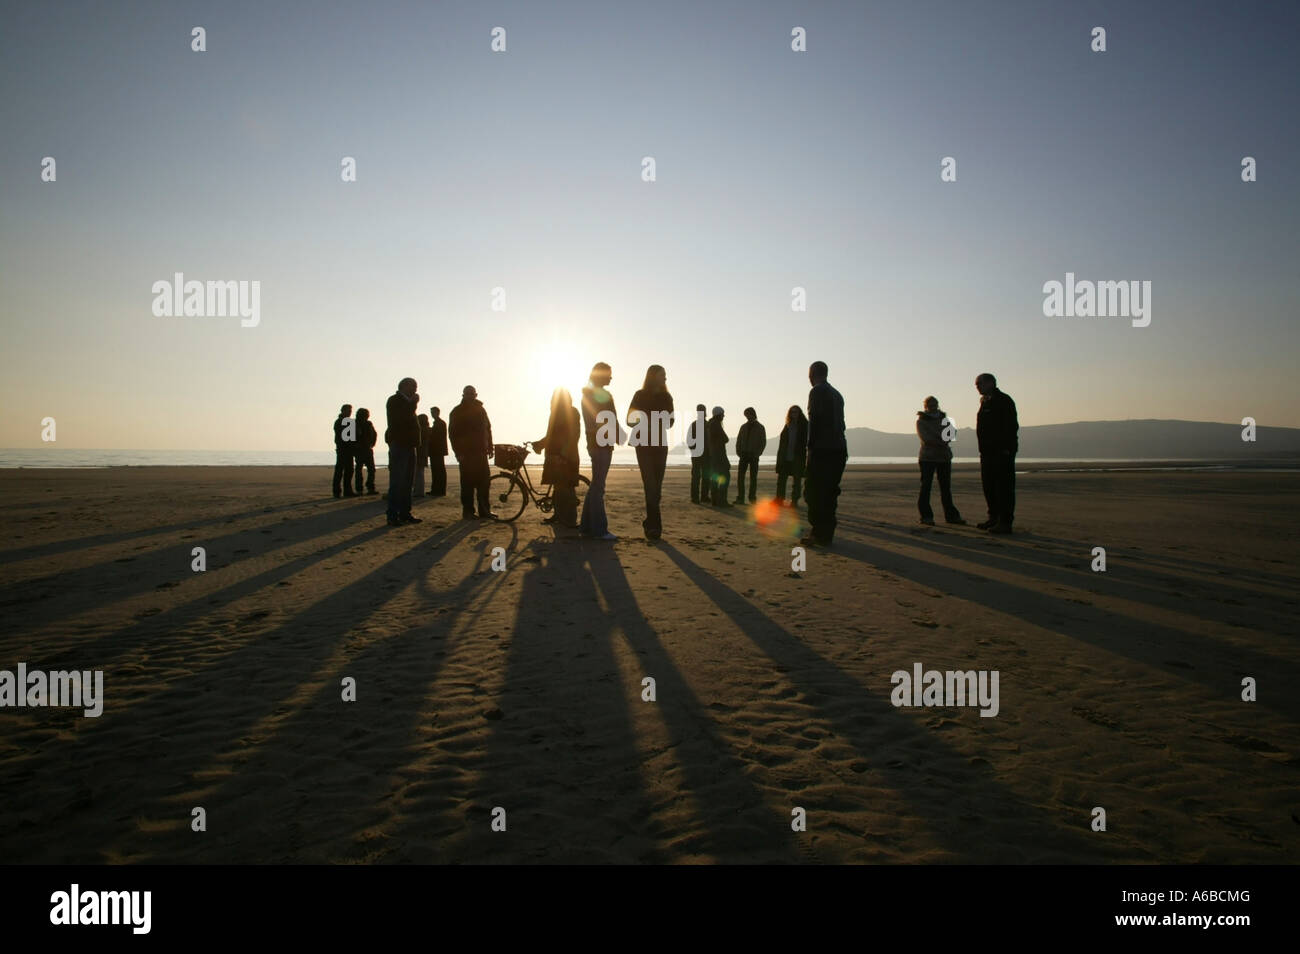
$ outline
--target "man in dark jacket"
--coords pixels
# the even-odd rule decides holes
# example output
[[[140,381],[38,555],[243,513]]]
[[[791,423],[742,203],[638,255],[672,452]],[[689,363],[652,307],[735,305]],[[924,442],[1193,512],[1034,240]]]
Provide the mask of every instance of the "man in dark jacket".
[[[1018,451],[1018,420],[1016,406],[1011,397],[998,389],[994,375],[985,372],[976,378],[975,385],[981,396],[976,426],[983,489],[988,509],[988,520],[976,526],[993,533],[1008,534],[1012,532],[1015,504],[1015,457]]]
[[[430,496],[439,497],[446,496],[446,476],[445,458],[448,454],[447,424],[440,416],[440,409],[434,406],[431,410],[432,417],[430,447]]]
[[[691,468],[691,499],[693,503],[704,504],[711,504],[711,485],[709,471],[709,463],[707,434],[706,405],[698,404],[696,410],[696,418],[688,427],[686,439],[687,446],[692,455]]]
[[[759,459],[766,447],[767,439],[765,428],[757,419],[755,409],[750,407],[743,410],[747,422],[739,428],[736,445],[738,460],[738,490],[735,502],[738,505],[745,503],[746,474],[749,474],[750,482],[748,499],[751,503],[756,501],[757,491],[757,472]]]
[[[808,401],[808,457],[805,493],[810,531],[801,541],[805,545],[831,546],[837,522],[836,514],[842,476],[847,460],[843,397],[828,382],[828,365],[818,360],[809,367],[809,379],[812,386]]]
[[[346,403],[341,408],[334,424],[334,440],[336,452],[336,461],[333,476],[333,496],[336,498],[357,496],[352,489],[356,443],[355,422],[352,416],[352,406]]]
[[[488,487],[490,476],[489,456],[494,452],[490,421],[483,405],[477,398],[476,388],[467,385],[463,390],[463,401],[450,411],[448,423],[448,433],[452,451],[456,456],[459,467],[463,519],[475,519],[474,505],[477,498],[479,519],[489,519],[497,516],[489,510]]]
[[[356,414],[357,428],[355,482],[355,491],[359,496],[363,490],[363,477],[365,493],[375,494],[375,472],[374,449],[377,442],[377,433],[373,423],[370,419],[370,411],[365,408],[358,408]]]
[[[416,449],[419,443],[419,428],[416,411],[419,399],[416,380],[404,377],[399,383],[396,393],[387,399],[386,410],[388,427],[385,434],[389,450],[389,485],[387,505],[388,525],[422,522],[411,514],[413,479]]]

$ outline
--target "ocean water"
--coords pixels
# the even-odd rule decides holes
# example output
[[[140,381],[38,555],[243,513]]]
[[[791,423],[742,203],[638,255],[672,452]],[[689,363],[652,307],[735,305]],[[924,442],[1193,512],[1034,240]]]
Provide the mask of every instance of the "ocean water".
[[[0,468],[91,468],[135,466],[334,466],[333,451],[155,450],[57,449],[49,448],[0,449]],[[1142,461],[1112,459],[1067,459],[1018,457],[1017,464],[1069,463],[1077,466],[1062,470],[1129,469]],[[848,463],[859,465],[916,464],[916,457],[850,457]],[[1241,462],[1217,464],[1199,463],[1182,466],[1165,462],[1162,469],[1230,470],[1241,469]],[[627,448],[617,448],[613,456],[614,466],[636,466],[635,452]],[[690,466],[690,457],[684,453],[671,453],[668,460],[669,466]],[[776,455],[765,455],[759,459],[761,468],[773,469]],[[527,458],[531,470],[541,465],[541,455],[531,452]],[[378,469],[386,469],[386,453],[377,449],[376,464]],[[978,458],[956,457],[954,463],[978,463]],[[448,457],[448,466],[455,466],[454,458]],[[583,456],[583,467],[589,466],[589,461]]]

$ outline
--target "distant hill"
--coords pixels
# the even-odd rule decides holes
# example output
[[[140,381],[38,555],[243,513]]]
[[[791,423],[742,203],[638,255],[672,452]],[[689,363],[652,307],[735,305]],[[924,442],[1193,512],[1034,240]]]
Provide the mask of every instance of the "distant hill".
[[[1258,427],[1254,443],[1241,440],[1242,426],[1234,424],[1169,420],[1133,420],[1084,422],[1020,427],[1020,457],[1072,459],[1103,458],[1131,460],[1142,459],[1237,459],[1300,456],[1300,428]],[[849,428],[846,433],[850,457],[898,457],[914,455],[919,445],[915,434],[893,434],[866,428]],[[974,457],[979,454],[974,428],[959,428],[952,448],[957,457]]]

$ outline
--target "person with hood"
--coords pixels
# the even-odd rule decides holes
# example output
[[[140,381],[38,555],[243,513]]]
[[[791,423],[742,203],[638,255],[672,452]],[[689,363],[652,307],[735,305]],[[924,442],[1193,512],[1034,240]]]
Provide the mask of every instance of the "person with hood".
[[[950,524],[965,524],[951,496],[951,462],[953,455],[948,441],[943,436],[947,414],[939,408],[939,403],[934,396],[928,396],[923,403],[924,409],[918,412],[916,429],[920,443],[919,455],[920,479],[920,491],[918,502],[921,523],[934,526],[934,517],[930,502],[932,480],[937,474],[945,521]]]
[[[427,414],[419,414],[417,418],[419,426],[419,442],[417,446],[413,482],[413,497],[425,496],[425,473],[429,458],[431,437],[431,428]]]
[[[493,454],[493,440],[488,415],[473,386],[463,388],[463,401],[449,412],[448,433],[452,451],[456,456],[459,467],[463,519],[475,519],[474,505],[477,499],[479,519],[493,519],[496,515],[489,509],[488,488],[490,477],[489,457]]]
[[[592,462],[591,481],[583,505],[580,523],[581,533],[585,536],[611,541],[618,538],[609,531],[604,499],[604,492],[614,446],[624,442],[624,435],[612,394],[606,389],[612,380],[612,370],[607,363],[599,362],[593,366],[588,386],[582,389],[582,415],[586,436],[587,450]]]
[[[448,454],[447,424],[440,416],[440,409],[434,406],[431,410],[432,416],[430,446],[430,496],[439,497],[446,496],[447,477],[445,463],[445,458]]]
[[[999,390],[994,375],[984,372],[976,378],[975,385],[981,396],[976,428],[983,490],[988,508],[988,520],[977,524],[979,528],[998,534],[1012,534],[1015,504],[1015,457],[1018,451],[1018,420],[1016,406],[1010,396]]]
[[[714,506],[734,506],[728,498],[729,485],[731,477],[730,466],[726,448],[729,439],[723,427],[724,411],[721,406],[715,406],[707,426],[707,445],[709,452],[709,465],[711,489],[711,501]]]
[[[636,391],[629,406],[628,423],[638,437],[636,451],[638,465],[643,483],[646,506],[646,517],[643,521],[643,531],[648,540],[659,539],[662,533],[661,506],[662,488],[668,453],[669,432],[673,423],[674,407],[673,398],[666,385],[666,370],[656,363],[647,369],[642,389]]]
[[[572,529],[578,528],[576,487],[579,474],[579,439],[581,435],[581,419],[567,388],[557,388],[552,395],[547,432],[543,439],[533,442],[533,449],[544,452],[544,462],[541,483],[552,485],[553,515],[542,522]]]
[[[709,476],[708,463],[706,408],[705,404],[697,404],[696,417],[687,428],[686,445],[692,456],[691,465],[691,499],[694,504],[709,504],[711,500],[711,484]]]
[[[738,468],[737,472],[738,490],[735,504],[741,505],[745,502],[746,474],[750,476],[748,501],[752,503],[756,501],[757,493],[757,475],[759,459],[766,447],[767,440],[765,428],[757,419],[755,408],[749,407],[743,411],[746,421],[739,429],[737,439]]]
[[[776,499],[778,503],[784,504],[788,479],[793,478],[793,490],[790,500],[790,506],[797,507],[800,497],[805,474],[808,432],[807,420],[801,407],[794,405],[789,408],[784,426],[779,436],[776,465],[778,477]]]
[[[387,522],[391,526],[422,522],[411,514],[412,500],[411,496],[416,449],[419,443],[419,426],[416,414],[419,398],[416,379],[407,377],[399,382],[396,393],[389,397],[386,404],[387,427],[385,437],[389,450],[389,488],[387,498]]]
[[[357,431],[356,436],[355,488],[357,495],[361,495],[363,490],[363,470],[365,493],[376,494],[374,448],[377,442],[377,432],[367,408],[359,408],[356,412]]]
[[[356,438],[351,404],[346,404],[341,407],[333,427],[336,458],[333,476],[333,495],[336,499],[355,496],[352,487],[355,457]]]

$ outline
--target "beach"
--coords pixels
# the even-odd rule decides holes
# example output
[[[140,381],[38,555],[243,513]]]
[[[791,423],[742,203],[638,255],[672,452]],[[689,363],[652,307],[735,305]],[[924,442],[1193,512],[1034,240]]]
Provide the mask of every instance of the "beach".
[[[835,546],[796,557],[803,511],[693,506],[685,468],[668,469],[661,542],[640,538],[643,498],[634,467],[611,472],[607,502],[616,544],[557,536],[532,506],[514,523],[462,522],[454,469],[446,499],[417,498],[418,525],[387,528],[381,498],[332,499],[328,467],[160,467],[0,471],[0,509],[9,532],[0,544],[0,669],[103,671],[102,715],[70,707],[0,708],[0,860],[10,863],[1293,863],[1300,857],[1298,613],[1300,473],[1260,471],[1027,472],[1019,475],[1016,535],[917,523],[914,467],[850,467],[845,476]],[[922,670],[998,672],[997,715],[974,706],[894,705],[893,673]],[[971,525],[985,517],[977,470],[955,469],[955,500]],[[1246,677],[1257,681],[1258,701],[1242,700]],[[765,468],[759,486],[770,496],[776,478]]]

